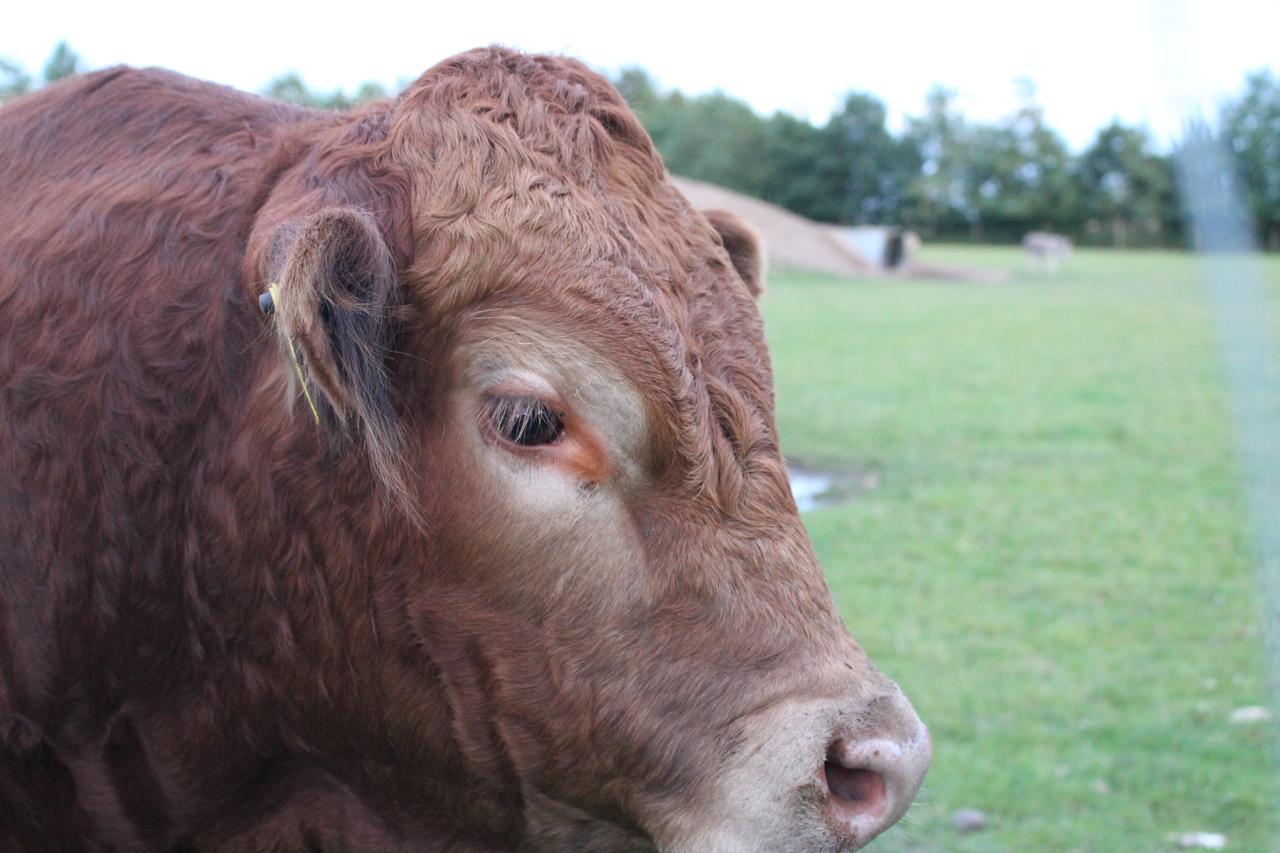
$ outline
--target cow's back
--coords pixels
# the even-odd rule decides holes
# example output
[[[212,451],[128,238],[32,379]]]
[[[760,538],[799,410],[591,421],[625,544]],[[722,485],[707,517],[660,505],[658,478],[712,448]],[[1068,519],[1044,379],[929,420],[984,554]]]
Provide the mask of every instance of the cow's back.
[[[202,436],[227,415],[219,410],[232,402],[247,345],[259,332],[242,292],[243,248],[283,120],[297,114],[289,108],[167,72],[113,69],[67,81],[0,109],[0,332],[0,469],[4,503],[2,549],[37,535],[41,541],[18,548],[22,559],[52,549],[65,555],[75,542],[96,550],[110,544],[101,527],[128,507],[133,515],[187,470]],[[6,554],[0,584],[28,565]],[[49,572],[48,556],[33,561]]]
[[[74,774],[78,796],[89,796],[83,772],[53,758],[51,750],[130,748],[131,728],[111,725],[123,697],[137,696],[141,681],[159,685],[199,648],[190,613],[159,604],[182,600],[193,579],[181,569],[202,546],[192,507],[195,494],[208,483],[207,460],[223,454],[260,331],[242,282],[243,253],[253,216],[281,163],[281,133],[308,113],[165,72],[112,69],[53,86],[0,108],[0,825],[14,825],[29,797],[66,806],[62,820],[43,814],[43,827],[61,827],[71,838],[92,836],[75,801],[56,794]],[[131,666],[140,637],[147,667]]]

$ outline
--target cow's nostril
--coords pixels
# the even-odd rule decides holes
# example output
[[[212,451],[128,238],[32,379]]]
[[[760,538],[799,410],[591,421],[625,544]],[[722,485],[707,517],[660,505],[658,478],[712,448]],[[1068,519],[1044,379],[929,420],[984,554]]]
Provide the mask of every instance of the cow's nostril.
[[[862,706],[857,715],[849,714],[852,724],[838,724],[814,779],[824,799],[820,806],[822,818],[835,840],[849,848],[862,846],[903,816],[918,790],[930,762],[931,744],[927,729],[921,724],[908,703],[899,695],[890,695]]]
[[[883,807],[885,800],[885,786],[883,778],[880,774],[872,770],[856,768],[845,768],[831,762],[826,762],[824,766],[831,797],[845,807],[866,813],[879,811]]]
[[[832,806],[840,813],[847,816],[860,815],[870,816],[880,814],[885,810],[887,799],[884,777],[877,771],[862,767],[846,767],[837,756],[841,749],[833,746],[826,758],[823,769]]]

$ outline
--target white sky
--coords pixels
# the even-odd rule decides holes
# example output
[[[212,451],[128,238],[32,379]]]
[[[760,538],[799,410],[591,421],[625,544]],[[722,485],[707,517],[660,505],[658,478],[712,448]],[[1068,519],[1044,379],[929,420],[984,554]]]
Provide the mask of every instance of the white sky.
[[[695,94],[720,89],[767,113],[780,109],[822,123],[850,89],[869,92],[886,102],[895,131],[905,115],[920,113],[927,89],[939,82],[958,91],[961,111],[977,120],[995,120],[1015,109],[1015,78],[1032,79],[1049,122],[1079,151],[1112,117],[1149,126],[1162,144],[1177,133],[1189,108],[1212,113],[1219,99],[1240,89],[1247,72],[1263,67],[1280,69],[1280,2],[1273,0],[1083,0],[1047,4],[1035,0],[835,2],[783,1],[766,12],[747,12],[745,3],[656,0],[629,3],[474,0],[387,3],[370,0],[307,3],[229,0],[202,3],[69,1],[51,4],[16,2],[0,16],[0,55],[38,73],[56,42],[64,38],[91,68],[118,63],[161,66],[257,92],[282,71],[297,70],[314,89],[353,88],[370,79],[392,88],[453,53],[491,42],[576,56],[609,73],[624,65],[642,65],[663,85]]]

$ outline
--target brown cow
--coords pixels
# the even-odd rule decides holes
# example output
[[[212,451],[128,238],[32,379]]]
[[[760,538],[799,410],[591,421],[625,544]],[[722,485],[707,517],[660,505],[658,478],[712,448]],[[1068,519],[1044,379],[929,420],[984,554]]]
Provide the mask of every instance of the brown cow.
[[[488,48],[440,63],[396,99],[342,115],[303,110],[159,71],[107,70],[53,86],[0,109],[0,849],[503,849],[836,850],[862,845],[905,812],[929,764],[929,736],[898,688],[874,669],[841,624],[790,495],[775,432],[770,371],[757,307],[758,250],[747,231],[720,213],[717,230],[673,189],[645,132],[607,81],[575,62]]]

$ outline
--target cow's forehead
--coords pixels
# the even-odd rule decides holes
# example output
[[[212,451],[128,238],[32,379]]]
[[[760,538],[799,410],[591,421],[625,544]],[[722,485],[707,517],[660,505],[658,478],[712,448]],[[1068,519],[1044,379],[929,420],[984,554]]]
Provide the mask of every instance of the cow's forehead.
[[[427,118],[467,113],[510,132],[507,139],[555,159],[566,174],[582,180],[591,174],[602,160],[622,156],[630,167],[651,181],[662,180],[663,166],[644,130],[623,99],[606,79],[574,60],[542,56],[527,56],[497,48],[470,51],[433,67],[408,88],[400,100],[402,108]],[[503,139],[491,136],[490,141],[505,148]]]
[[[604,259],[632,268],[650,283],[678,286],[696,266],[717,255],[715,235],[668,181],[660,158],[638,120],[608,81],[573,60],[527,56],[498,48],[466,53],[433,67],[409,88],[400,101],[394,129],[394,155],[414,182],[416,249],[442,237],[465,252],[468,244],[518,241],[526,252],[555,251],[568,261],[573,252],[582,263]],[[471,257],[455,260],[469,270],[477,268]]]
[[[710,226],[669,182],[660,158],[631,110],[606,80],[575,61],[488,49],[457,56],[428,71],[402,96],[393,135],[394,153],[413,181],[414,243],[413,280],[434,305],[461,308],[507,299],[508,304],[572,297],[583,320],[598,328],[629,327],[637,344],[634,352],[614,351],[635,366],[637,357],[663,374],[662,384],[645,388],[663,399],[667,425],[682,448],[689,475],[700,481],[721,479],[716,469],[734,468],[754,449],[773,451],[772,390],[759,316]]]

